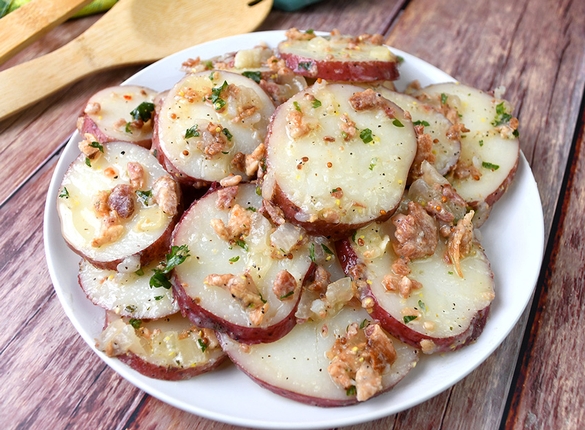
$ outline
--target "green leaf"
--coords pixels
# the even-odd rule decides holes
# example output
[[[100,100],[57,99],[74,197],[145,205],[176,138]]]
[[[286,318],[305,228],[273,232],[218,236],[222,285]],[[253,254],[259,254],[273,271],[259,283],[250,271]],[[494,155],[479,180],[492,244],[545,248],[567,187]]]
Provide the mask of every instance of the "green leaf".
[[[281,300],[289,297],[293,295],[294,294],[294,290],[292,291],[291,291],[286,294],[279,297],[280,300],[281,298]]]
[[[334,254],[332,250],[327,247],[326,245],[322,244],[321,244],[323,251],[327,254],[332,255]]]
[[[130,325],[135,329],[139,329],[142,323],[143,322],[139,319],[131,318],[129,321]]]
[[[143,205],[148,206],[150,205],[150,201],[152,197],[152,191],[150,190],[138,190],[135,192],[138,198],[138,199]]]
[[[440,98],[441,100],[441,104],[447,104],[448,98],[447,94],[443,93],[441,93]]]
[[[69,197],[69,193],[66,187],[63,187],[63,188],[59,194],[58,197],[60,198],[64,198],[68,199]]]
[[[261,72],[259,71],[246,71],[242,72],[242,75],[250,79],[259,84],[261,81]]]
[[[95,148],[96,148],[101,152],[103,153],[104,151],[104,149],[102,145],[98,142],[94,142],[96,141],[89,143],[89,146]]]
[[[365,144],[369,143],[373,141],[373,138],[371,129],[367,128],[360,132],[360,137]]]
[[[238,256],[236,256],[231,258],[228,260],[232,263],[236,263],[235,262],[239,261],[240,257]]]
[[[301,112],[301,108],[298,102],[296,101],[293,102],[293,103],[295,110],[298,110],[296,111]]]
[[[138,105],[135,109],[130,112],[130,114],[134,120],[141,120],[144,122],[146,122],[152,118],[152,114],[154,111],[154,104],[150,102],[143,102]]]
[[[496,115],[492,124],[495,127],[505,124],[510,123],[508,122],[512,119],[512,115],[507,112],[506,113],[506,108],[504,102],[502,102],[497,105],[496,106]]]
[[[394,126],[398,127],[400,128],[405,126],[401,123],[401,121],[396,118],[392,122]]]
[[[315,108],[321,107],[322,105],[321,101],[317,99],[316,99],[312,101],[312,107]]]
[[[239,238],[236,242],[236,245],[240,246],[242,248],[247,252],[249,250],[248,246],[244,240],[240,239]]]
[[[91,167],[91,161],[89,157],[85,157],[85,164],[89,167]]]
[[[352,385],[346,389],[346,395],[349,396],[354,396],[358,393],[357,392],[356,386]]]
[[[418,120],[413,122],[413,125],[422,125],[426,127],[430,126],[430,125],[427,121],[423,120]]]
[[[198,338],[197,341],[198,345],[203,353],[204,352],[205,352],[208,346],[201,338]]]
[[[233,136],[227,128],[223,128],[222,130],[223,134],[227,137],[228,141],[231,141]]]
[[[314,264],[316,260],[315,252],[315,248],[314,243],[311,243],[309,251],[309,255],[310,259]]]
[[[311,61],[307,61],[305,62],[300,62],[298,63],[298,67],[299,69],[303,69],[307,71],[310,70],[311,67],[313,63]]]
[[[418,316],[410,315],[406,315],[408,316],[404,316],[403,319],[404,323],[407,324],[412,321],[418,318],[416,317]]]
[[[200,136],[200,132],[198,130],[198,124],[195,124],[195,125],[189,128],[185,131],[185,139],[188,139],[194,137],[198,137]]]
[[[187,245],[182,245],[180,246],[172,246],[170,253],[166,255],[166,261],[162,262],[158,267],[154,269],[154,273],[150,279],[149,286],[157,288],[162,287],[168,289],[172,286],[169,280],[168,274],[177,266],[183,263],[190,254]]]
[[[227,90],[228,84],[226,80],[222,85],[217,87],[213,87],[212,90],[211,101],[216,111],[217,110],[221,110],[226,104],[225,100],[221,99],[221,94],[226,88]]]
[[[426,311],[426,306],[424,302],[421,301],[423,300],[419,300],[418,303],[419,308],[424,311]]]
[[[498,170],[500,166],[489,162],[482,162],[482,167],[489,169],[493,171]]]

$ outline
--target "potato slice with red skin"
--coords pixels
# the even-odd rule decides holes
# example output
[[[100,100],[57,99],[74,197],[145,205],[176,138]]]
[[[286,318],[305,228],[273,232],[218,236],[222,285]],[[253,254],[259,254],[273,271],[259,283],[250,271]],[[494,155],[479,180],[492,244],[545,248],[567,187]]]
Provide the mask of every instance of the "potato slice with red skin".
[[[181,183],[192,186],[206,186],[215,181],[220,181],[231,174],[239,175],[245,180],[249,180],[255,176],[255,172],[248,172],[239,159],[243,156],[251,156],[264,139],[268,122],[274,110],[274,106],[271,100],[257,83],[239,74],[225,71],[213,71],[196,73],[185,77],[175,85],[164,98],[155,118],[155,131],[153,135],[153,148],[160,162]]]
[[[449,181],[468,204],[483,215],[475,219],[478,227],[487,219],[492,206],[501,198],[513,180],[518,166],[520,148],[517,130],[519,121],[511,115],[512,108],[508,102],[500,98],[469,86],[457,83],[432,84],[416,91],[412,94],[422,101],[431,104],[440,110],[450,112],[452,117],[457,119],[468,131],[461,132],[461,155],[457,165],[448,176]]]
[[[187,319],[178,314],[155,320],[131,320],[127,318],[121,318],[110,311],[107,315],[106,327],[96,341],[96,347],[111,357],[116,357],[136,371],[150,378],[175,381],[184,380],[212,371],[226,361],[227,355],[222,351],[214,332],[202,330],[196,327]]]
[[[382,45],[383,39],[378,35],[363,35],[358,37],[335,34],[327,36],[319,36],[313,33],[301,33],[297,31],[288,31],[288,39],[278,44],[279,56],[285,60],[287,66],[296,73],[309,78],[319,78],[332,81],[346,81],[367,82],[383,80],[393,81],[399,79],[398,60],[387,46]]]
[[[312,265],[309,249],[311,244],[303,230],[289,224],[275,225],[262,214],[262,199],[258,194],[255,184],[241,184],[237,186],[221,189],[214,189],[190,207],[176,227],[173,237],[173,244],[177,246],[187,245],[191,254],[182,264],[174,269],[173,282],[175,295],[182,310],[196,325],[224,332],[244,343],[270,342],[282,337],[296,324],[295,313],[305,278]]]
[[[126,142],[110,142],[103,145],[103,153],[98,151],[99,158],[91,160],[82,154],[71,164],[63,179],[57,201],[57,211],[60,218],[63,237],[71,249],[96,267],[103,269],[116,270],[118,265],[128,258],[133,262],[138,258],[140,267],[154,260],[163,257],[169,248],[173,229],[180,216],[181,208],[180,188],[146,148]],[[108,217],[95,209],[101,195],[108,196],[112,194],[114,189],[126,190],[119,200],[134,208],[127,219],[115,214],[110,220],[120,226],[122,234],[107,241]],[[148,197],[149,204],[140,203],[139,194],[146,196],[151,193],[155,184],[163,185],[168,182],[170,187],[168,197],[173,197],[175,202],[172,212],[165,213],[164,206]],[[131,183],[129,166],[131,162],[142,167],[144,182],[135,190]],[[102,209],[111,214],[113,207]],[[160,197],[161,201],[170,201]]]
[[[324,320],[306,322],[298,325],[286,336],[274,343],[253,345],[242,345],[225,335],[218,335],[224,351],[228,354],[233,363],[259,385],[277,394],[298,402],[321,407],[329,407],[346,406],[358,403],[356,393],[338,386],[327,371],[331,362],[326,353],[331,350],[336,339],[346,335],[347,328],[353,323],[363,327],[366,322],[371,322],[371,316],[364,310],[357,307],[346,306],[338,313]],[[390,337],[396,353],[396,359],[382,375],[382,383],[377,395],[387,392],[405,377],[418,361],[418,350]]]
[[[155,262],[141,268],[136,264],[131,267],[118,267],[118,271],[100,269],[96,268],[83,259],[80,263],[80,268],[78,277],[79,283],[89,299],[95,304],[120,316],[141,319],[159,319],[178,312],[179,308],[170,289],[151,287],[149,283],[150,278],[153,274],[153,270],[159,263]],[[137,259],[135,263],[140,263]]]
[[[89,99],[78,121],[77,127],[83,137],[87,133],[93,136],[94,140],[102,144],[114,141],[124,141],[133,143],[147,148],[151,148],[152,138],[153,122],[151,118],[151,110],[148,105],[144,105],[138,110],[144,112],[144,118],[148,120],[137,119],[130,113],[137,109],[142,103],[152,104],[158,92],[144,86],[115,86],[100,90]],[[135,116],[140,116],[138,112]]]
[[[409,169],[416,153],[417,145],[413,125],[400,108],[372,90],[346,84],[328,84],[322,81],[299,93],[277,108],[270,125],[266,142],[266,171],[263,177],[262,190],[263,197],[280,207],[288,220],[315,235],[341,237],[370,222],[388,219],[399,203],[405,188]]]
[[[381,224],[373,224],[357,231],[354,237],[337,242],[336,250],[344,270],[358,283],[362,303],[388,332],[410,345],[421,348],[425,353],[446,352],[460,348],[476,339],[481,333],[486,323],[491,303],[494,298],[494,280],[489,261],[479,243],[474,239],[471,252],[460,260],[461,276],[453,264],[447,261],[447,240],[440,237],[434,254],[423,258],[413,258],[407,264],[409,270],[408,281],[419,283],[404,294],[388,289],[385,278],[391,275],[396,276],[393,264],[400,258],[390,245],[395,229],[391,220]]]

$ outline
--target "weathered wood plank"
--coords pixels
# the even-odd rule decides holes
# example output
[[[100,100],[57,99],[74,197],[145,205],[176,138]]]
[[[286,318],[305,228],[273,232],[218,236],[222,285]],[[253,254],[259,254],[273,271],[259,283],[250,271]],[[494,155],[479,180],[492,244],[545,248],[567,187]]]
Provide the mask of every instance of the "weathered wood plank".
[[[542,287],[535,298],[535,306],[528,337],[523,345],[518,375],[511,396],[510,408],[505,428],[544,429],[560,428],[567,429],[580,429],[585,421],[585,362],[580,355],[585,349],[585,335],[583,329],[585,317],[582,311],[585,306],[585,234],[583,230],[583,215],[585,208],[585,108],[581,116],[581,129],[578,137],[568,180],[566,194],[561,210],[555,235],[555,244],[548,259]]]

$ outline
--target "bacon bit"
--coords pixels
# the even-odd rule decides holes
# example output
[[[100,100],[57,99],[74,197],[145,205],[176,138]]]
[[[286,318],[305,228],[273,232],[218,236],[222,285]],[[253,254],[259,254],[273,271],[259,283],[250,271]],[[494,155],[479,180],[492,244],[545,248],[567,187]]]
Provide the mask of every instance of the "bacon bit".
[[[364,33],[366,34],[359,35],[357,38],[358,42],[363,43],[370,43],[374,45],[381,45],[384,43],[384,39],[382,35],[380,34],[370,34]]]
[[[260,143],[254,150],[252,153],[245,156],[245,173],[249,176],[253,176],[258,170],[261,161],[265,156],[266,152],[266,148],[264,144]]]
[[[140,163],[136,162],[127,162],[127,169],[130,181],[130,184],[135,190],[139,190],[143,188],[145,183],[145,171],[143,167]]]
[[[189,103],[193,103],[202,100],[204,96],[204,94],[192,88],[186,88],[182,93],[183,98],[187,100]]]
[[[218,190],[217,193],[216,207],[221,210],[225,210],[230,209],[234,202],[238,191],[238,187],[234,186],[223,188]]]
[[[201,139],[197,141],[197,146],[209,159],[223,152],[228,148],[229,142],[227,136],[222,132],[223,128],[218,124],[210,122],[207,127],[202,133]]]
[[[393,241],[393,247],[398,256],[410,259],[418,258],[433,255],[438,243],[438,227],[435,221],[425,210],[420,204],[410,201],[408,204],[408,214],[404,214],[400,213],[392,217],[392,222],[396,227],[395,236],[397,242]]]
[[[118,174],[116,170],[115,169],[111,167],[107,167],[103,172],[105,176],[111,179],[114,178],[116,178]]]
[[[245,154],[241,152],[237,152],[232,159],[230,163],[230,165],[233,169],[241,172],[245,172],[246,167],[245,166],[245,160],[246,156]]]
[[[461,136],[462,133],[466,133],[470,131],[470,130],[466,128],[464,124],[460,123],[456,124],[452,124],[447,131],[446,136],[451,140],[456,140],[456,141],[460,140]]]
[[[315,268],[314,279],[306,287],[307,290],[321,294],[325,293],[328,285],[331,283],[331,275],[325,268],[320,265]]]
[[[277,274],[273,284],[272,289],[276,297],[281,301],[288,300],[292,299],[294,296],[294,292],[298,285],[296,280],[292,274],[286,270],[281,270]]]
[[[324,136],[323,139],[326,142],[335,142],[336,138],[332,136]]]
[[[88,102],[83,112],[89,115],[93,115],[97,114],[101,111],[101,107],[100,103],[96,102]]]
[[[134,193],[134,189],[130,185],[122,184],[117,184],[109,194],[107,200],[107,206],[117,214],[120,218],[125,219],[131,217],[135,210]]]
[[[424,133],[424,126],[420,125],[414,126],[417,137],[417,151],[409,173],[409,180],[412,181],[422,176],[422,164],[425,160],[432,164],[435,162],[436,158],[432,151],[433,147],[433,141],[431,135]]]
[[[451,234],[448,239],[446,256],[447,261],[454,265],[455,270],[460,277],[464,277],[460,266],[460,260],[471,252],[474,237],[472,219],[474,215],[474,211],[472,210],[463,217],[452,230]]]
[[[334,209],[328,208],[324,209],[319,212],[319,218],[320,218],[329,223],[334,223],[336,224],[340,222],[340,216],[339,212]]]
[[[396,359],[396,352],[391,340],[383,331],[378,324],[371,324],[363,330],[359,329],[358,324],[354,323],[348,327],[346,335],[336,340],[332,348],[327,353],[327,357],[332,361],[328,367],[328,372],[337,385],[346,390],[355,385],[357,393],[357,401],[364,401],[372,397],[382,389],[382,375],[385,371]]]
[[[124,231],[124,227],[120,224],[120,220],[115,211],[111,211],[101,219],[101,228],[98,236],[93,239],[91,243],[91,247],[100,247],[105,244],[112,243],[119,239],[122,235]]]
[[[330,193],[333,198],[340,199],[344,196],[343,191],[341,187],[336,187]]]
[[[302,32],[298,30],[299,29],[293,27],[286,31],[285,35],[288,40],[310,40],[312,39],[317,36],[312,32]]]
[[[395,110],[391,102],[374,91],[369,88],[362,92],[358,92],[352,95],[349,100],[350,104],[356,111],[360,111],[374,109],[382,109],[389,119],[395,118]]]
[[[229,242],[233,242],[240,239],[244,236],[249,235],[252,221],[251,214],[238,204],[235,204],[231,210],[229,216],[228,224],[227,227],[221,219],[212,219],[210,223],[215,232],[220,238]]]
[[[247,118],[251,117],[258,110],[257,106],[251,105],[253,106],[238,107],[238,114],[231,120],[234,122],[242,122]]]
[[[222,187],[229,187],[237,185],[242,181],[242,175],[237,175],[231,174],[226,177],[220,180],[219,182]]]
[[[195,57],[197,58],[189,58],[182,63],[181,66],[182,69],[190,69],[200,64],[201,60],[200,57]]]
[[[402,297],[406,299],[411,296],[412,290],[423,288],[421,283],[406,276],[401,276],[394,273],[390,273],[385,275],[382,281],[382,284],[387,291],[396,292]]]
[[[93,135],[89,133],[85,133],[83,140],[79,142],[78,146],[80,151],[88,158],[93,161],[98,159],[101,155],[101,151],[97,145],[93,146],[92,143],[97,142],[97,138]]]
[[[452,172],[453,176],[457,179],[466,179],[470,177],[474,180],[480,180],[482,175],[480,171],[473,163],[469,162],[465,162],[460,159],[457,163],[455,167]]]
[[[220,345],[216,335],[216,333],[213,329],[205,328],[201,328],[198,333],[200,337],[204,342],[208,349],[215,349],[220,347]],[[192,330],[197,329],[193,325]]]
[[[345,112],[340,118],[339,128],[341,129],[344,140],[348,141],[354,138],[357,134],[357,129],[355,126],[355,122],[350,119],[348,115]]]
[[[155,181],[152,188],[152,193],[154,201],[160,206],[164,213],[168,215],[173,216],[178,213],[179,203],[179,191],[177,183],[169,176],[162,176]]]
[[[286,117],[287,123],[286,127],[291,137],[295,139],[305,136],[310,133],[314,129],[314,125],[305,122],[303,113],[295,109],[293,109],[288,112]]]
[[[420,341],[420,343],[421,349],[424,354],[431,354],[435,352],[437,348],[436,344],[431,340],[429,339],[424,339]]]

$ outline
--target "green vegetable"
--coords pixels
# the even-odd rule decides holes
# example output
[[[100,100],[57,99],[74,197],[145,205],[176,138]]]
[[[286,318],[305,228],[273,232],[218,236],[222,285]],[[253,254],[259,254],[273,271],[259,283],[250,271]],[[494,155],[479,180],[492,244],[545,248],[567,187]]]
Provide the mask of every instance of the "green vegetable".
[[[440,96],[441,98],[441,104],[447,104],[448,98],[447,94],[443,93],[442,92]]]
[[[154,273],[150,279],[149,284],[152,287],[162,287],[168,289],[172,288],[169,279],[169,274],[175,267],[183,263],[190,254],[187,245],[182,245],[180,246],[172,246],[170,253],[166,255],[166,261],[160,263],[158,267],[154,269]]]
[[[360,132],[360,137],[365,144],[369,143],[373,141],[373,138],[371,129],[367,128]]]
[[[195,124],[195,125],[189,128],[185,131],[185,139],[188,139],[194,137],[198,137],[200,136],[200,132],[198,130],[198,124]]]
[[[96,148],[101,152],[103,153],[104,151],[104,149],[102,145],[98,142],[92,142],[88,144],[91,147]]]
[[[242,72],[242,75],[250,79],[251,79],[257,83],[260,83],[261,81],[261,72],[259,71],[246,71]]]
[[[238,256],[236,256],[231,258],[228,260],[232,263],[236,263],[235,262],[239,261],[240,257]]]
[[[233,136],[227,128],[223,128],[222,133],[227,137],[228,141],[231,141]]]
[[[404,316],[403,319],[404,323],[407,324],[412,321],[418,318],[416,317],[418,316],[410,315],[406,315],[408,316]]]
[[[142,323],[143,322],[139,319],[131,318],[129,321],[130,324],[133,328],[138,329],[139,329]]]
[[[221,93],[226,89],[227,89],[228,85],[227,81],[223,81],[225,82],[220,86],[212,88],[212,90],[211,101],[216,111],[217,110],[221,110],[226,104],[225,99],[224,101],[221,97]]]
[[[404,126],[401,122],[401,121],[396,118],[392,121],[393,125],[400,128],[400,127],[404,127]]]
[[[482,162],[482,167],[489,169],[493,171],[498,170],[500,166],[489,162]]]
[[[293,102],[293,103],[295,110],[298,110],[296,111],[301,112],[301,109],[299,103],[296,101]]]
[[[135,109],[130,112],[130,114],[134,120],[141,120],[144,122],[146,122],[152,118],[152,114],[154,111],[154,104],[150,102],[142,102],[142,103],[135,108]]]
[[[85,157],[85,164],[89,167],[91,167],[91,161],[89,157]]]
[[[63,187],[63,188],[59,194],[58,197],[60,198],[64,198],[68,199],[69,197],[69,193],[66,187]]]
[[[312,106],[313,108],[317,108],[321,106],[322,106],[322,104],[320,100],[316,99],[312,101]]]
[[[512,115],[506,112],[506,109],[503,101],[497,105],[496,106],[496,115],[494,121],[492,121],[492,125],[496,127],[501,125],[506,124],[512,119]]]
[[[199,339],[197,339],[198,346],[199,346],[202,352],[205,352],[208,346],[200,337]]]
[[[152,197],[152,191],[150,190],[142,191],[137,189],[136,194],[138,198],[138,199],[143,205],[148,206],[150,205],[150,201]]]
[[[426,127],[430,126],[430,124],[426,121],[422,120],[418,120],[413,122],[413,125],[422,125]]]

